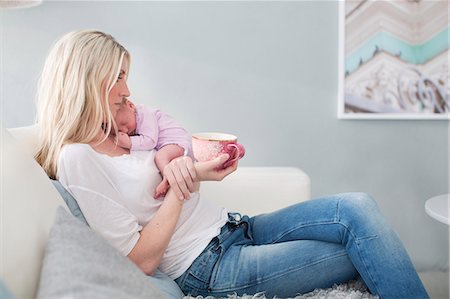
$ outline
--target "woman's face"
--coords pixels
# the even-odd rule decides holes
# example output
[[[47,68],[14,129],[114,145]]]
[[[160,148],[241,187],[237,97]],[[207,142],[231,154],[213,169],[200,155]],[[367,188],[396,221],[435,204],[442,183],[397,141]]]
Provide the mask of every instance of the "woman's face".
[[[127,68],[128,60],[124,56],[119,76],[118,76],[116,83],[113,86],[109,93],[109,104],[110,108],[113,118],[115,118],[117,113],[125,99],[130,96],[130,93],[126,81],[125,77]]]

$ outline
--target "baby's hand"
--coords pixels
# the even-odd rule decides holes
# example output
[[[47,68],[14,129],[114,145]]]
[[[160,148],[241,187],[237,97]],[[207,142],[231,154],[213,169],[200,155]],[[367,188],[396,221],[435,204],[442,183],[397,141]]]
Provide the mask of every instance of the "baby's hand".
[[[118,140],[118,144],[119,146],[127,149],[131,149],[131,140],[127,133],[121,132],[119,131],[117,135]]]
[[[170,186],[168,180],[164,177],[161,183],[157,186],[153,197],[156,199],[158,199],[164,196],[167,192]]]

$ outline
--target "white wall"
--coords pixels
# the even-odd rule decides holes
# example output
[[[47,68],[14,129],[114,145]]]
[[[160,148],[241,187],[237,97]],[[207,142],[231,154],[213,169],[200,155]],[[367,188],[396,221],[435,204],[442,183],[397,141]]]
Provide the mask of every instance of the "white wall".
[[[446,121],[368,121],[336,120],[337,81],[338,13],[337,1],[267,2],[65,2],[46,2],[38,7],[22,10],[1,10],[1,118],[6,127],[31,124],[34,119],[34,102],[35,85],[46,54],[54,40],[70,30],[82,28],[96,28],[114,35],[133,54],[129,84],[134,101],[159,107],[173,115],[192,132],[211,130],[235,133],[248,150],[241,165],[298,166],[311,175],[313,196],[348,191],[366,191],[373,195],[401,237],[419,270],[448,269],[448,227],[433,220],[425,214],[423,204],[429,197],[448,192],[448,125]]]

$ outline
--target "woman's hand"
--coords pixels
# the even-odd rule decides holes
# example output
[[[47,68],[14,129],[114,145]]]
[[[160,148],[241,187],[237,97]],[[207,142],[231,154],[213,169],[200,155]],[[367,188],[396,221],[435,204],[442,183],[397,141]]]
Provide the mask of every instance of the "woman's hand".
[[[194,164],[195,166],[198,181],[220,181],[228,175],[236,170],[238,165],[238,160],[237,160],[227,167],[223,169],[223,164],[228,160],[230,156],[228,154],[224,154],[210,161],[202,162],[197,162]]]
[[[197,178],[196,168],[195,170],[194,164],[191,158],[186,156],[182,156],[174,159],[168,164],[164,167],[163,174],[164,178],[168,181],[171,188],[175,193],[177,197],[181,200],[190,198],[190,193],[196,191],[196,187],[194,183]]]

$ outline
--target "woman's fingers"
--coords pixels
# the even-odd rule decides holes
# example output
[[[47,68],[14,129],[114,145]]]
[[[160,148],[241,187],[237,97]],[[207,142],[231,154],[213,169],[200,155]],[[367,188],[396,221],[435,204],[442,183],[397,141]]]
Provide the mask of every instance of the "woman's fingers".
[[[173,171],[174,177],[175,175],[176,182],[182,193],[182,197],[179,197],[179,199],[188,199],[190,198],[190,194],[189,189],[186,182],[181,170],[182,169],[178,167],[174,167]]]
[[[191,158],[187,157],[181,157],[171,161],[165,168],[164,173],[171,187],[179,199],[190,199],[190,193],[195,191],[194,181],[197,176],[195,168]]]
[[[177,165],[183,180],[184,180],[184,184],[182,182],[181,184],[185,185],[188,188],[189,194],[185,195],[186,199],[190,198],[190,193],[195,191],[195,187],[194,182],[196,175],[195,167],[194,166],[191,158],[187,157],[182,157],[178,159],[176,165]],[[180,184],[181,180],[178,176],[178,180],[179,184]],[[186,191],[182,188],[184,194],[185,192]]]
[[[218,169],[215,174],[216,174],[216,180],[220,181],[221,180],[236,170],[238,165],[238,160],[237,160],[233,162],[228,166],[226,168]]]
[[[210,180],[219,181],[228,175],[236,170],[238,165],[238,159],[225,168],[223,168],[224,163],[228,160],[230,156],[228,154],[224,154],[210,161],[204,162],[199,162],[195,164],[197,172],[197,177],[201,180]]]
[[[214,159],[206,162],[203,162],[207,170],[212,171],[210,170],[215,170],[221,168],[222,168],[223,164],[230,158],[230,155],[228,154],[222,154]]]
[[[190,192],[194,192],[195,190],[193,178],[192,178],[190,173],[187,167],[182,167],[181,169],[180,167],[181,174],[187,187],[189,191]]]
[[[225,174],[225,176],[229,175],[230,174],[236,170],[238,166],[238,162],[240,161],[237,160],[233,162],[230,165],[223,169],[223,170]]]
[[[186,164],[188,172],[189,172],[190,176],[192,179],[192,181],[195,181],[197,177],[196,169],[195,168],[194,163],[191,158],[187,158],[186,160]]]
[[[177,183],[175,175],[171,167],[171,164],[168,164],[164,169],[164,175],[167,179],[172,189],[180,200],[185,198],[184,197],[183,194],[180,188]]]

